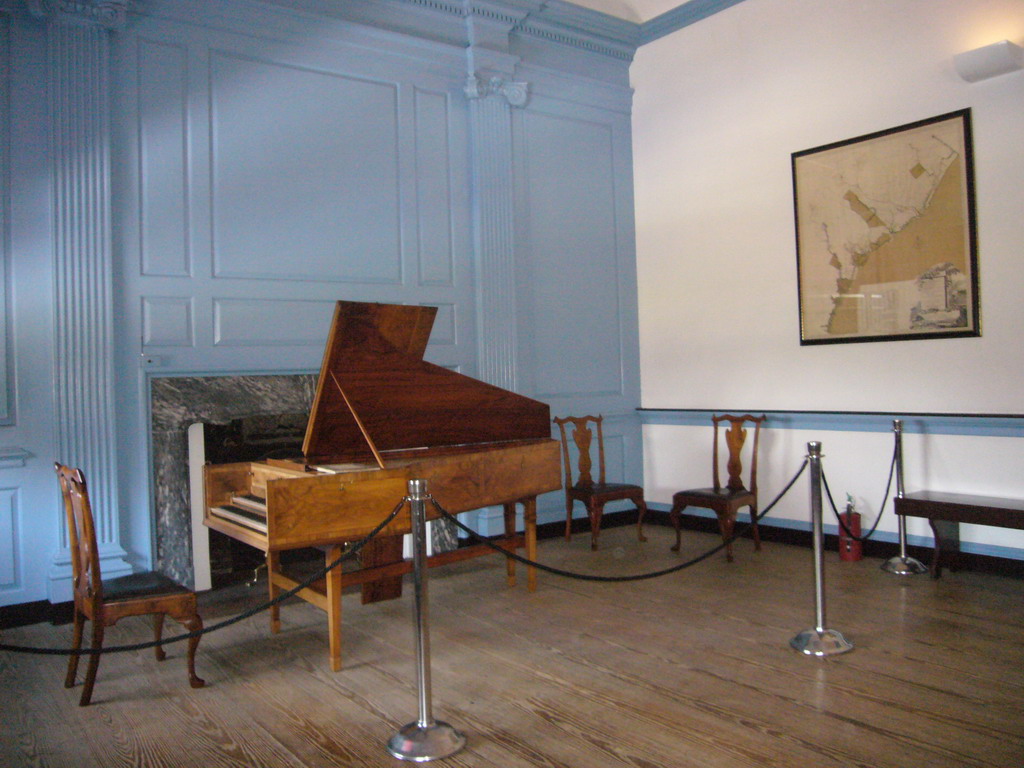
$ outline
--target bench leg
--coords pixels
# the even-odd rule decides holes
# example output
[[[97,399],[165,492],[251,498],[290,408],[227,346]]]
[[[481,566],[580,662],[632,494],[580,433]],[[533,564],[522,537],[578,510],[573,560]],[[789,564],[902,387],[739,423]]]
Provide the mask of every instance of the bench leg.
[[[947,566],[954,571],[960,568],[960,548],[959,523],[940,519],[929,518],[929,523],[933,533],[935,543],[930,570],[931,578],[940,578],[943,566]]]

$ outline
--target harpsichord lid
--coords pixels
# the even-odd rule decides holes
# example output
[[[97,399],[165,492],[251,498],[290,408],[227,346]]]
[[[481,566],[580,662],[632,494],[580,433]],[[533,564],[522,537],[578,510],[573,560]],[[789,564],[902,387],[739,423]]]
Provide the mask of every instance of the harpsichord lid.
[[[373,462],[388,451],[430,448],[550,437],[550,412],[545,404],[422,360],[437,307],[396,305],[338,301],[334,313],[303,448],[307,463]]]

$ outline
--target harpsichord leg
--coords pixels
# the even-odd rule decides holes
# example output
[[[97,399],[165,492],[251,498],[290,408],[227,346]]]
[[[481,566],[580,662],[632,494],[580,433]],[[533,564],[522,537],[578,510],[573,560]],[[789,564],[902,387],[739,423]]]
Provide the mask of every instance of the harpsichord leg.
[[[503,504],[504,516],[504,532],[506,538],[511,538],[515,536],[515,522],[516,502],[511,502]],[[511,558],[506,556],[507,582],[508,586],[513,587],[516,583],[516,562]]]
[[[268,551],[266,555],[268,594],[269,600],[272,601],[279,595],[280,589],[275,583],[274,575],[280,571],[280,556],[278,552],[274,551]],[[275,603],[269,608],[270,630],[272,634],[277,634],[280,630],[280,605]]]
[[[330,663],[332,671],[340,671],[342,665],[341,660],[342,586],[342,567],[340,563],[326,574],[327,609],[328,617]],[[340,558],[342,551],[342,545],[336,544],[329,547],[326,552],[325,566]]]
[[[537,558],[536,502],[536,496],[531,496],[522,501],[524,509],[524,527],[526,551],[526,558],[532,562],[536,562]],[[532,592],[536,590],[537,579],[535,566],[529,565],[527,569],[527,577],[528,591]]]

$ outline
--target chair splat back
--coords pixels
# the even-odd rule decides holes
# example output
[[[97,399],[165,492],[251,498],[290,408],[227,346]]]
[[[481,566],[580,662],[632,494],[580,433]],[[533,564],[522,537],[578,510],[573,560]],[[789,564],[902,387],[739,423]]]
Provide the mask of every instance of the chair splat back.
[[[573,502],[578,499],[586,506],[591,526],[591,547],[596,550],[604,504],[608,502],[627,499],[633,502],[638,511],[638,537],[643,541],[642,522],[646,509],[642,487],[638,485],[607,482],[603,428],[603,415],[579,417],[557,417],[552,420],[558,425],[561,439],[566,503],[566,539],[570,539]],[[592,453],[595,430],[597,435],[598,481],[594,482]],[[573,465],[569,448],[570,438],[578,452],[577,479],[573,482]],[[571,425],[571,431],[567,430],[567,425]]]
[[[562,445],[566,487],[584,488],[594,486],[592,473],[593,463],[591,451],[593,432],[589,425],[591,423],[595,424],[598,440],[598,484],[605,485],[605,459],[603,435],[603,416],[571,417],[557,418],[553,420],[559,427]],[[576,483],[572,479],[572,464],[566,432],[566,424],[572,424],[571,437],[577,449],[578,459]]]
[[[103,589],[94,524],[85,478],[79,469],[55,465],[64,501],[72,562],[73,582],[73,592],[76,599],[97,605],[103,602]]]
[[[728,474],[727,490],[734,491],[748,490],[742,479],[742,451],[748,432],[743,426],[746,421],[754,422],[754,440],[751,453],[750,491],[755,494],[757,490],[757,460],[759,444],[759,435],[761,424],[766,420],[766,416],[757,417],[747,414],[739,416],[728,414],[712,417],[714,425],[713,450],[713,480],[715,491],[721,490],[719,470],[719,447],[718,436],[720,422],[729,422],[729,427],[725,431],[725,440],[728,452],[726,469]]]
[[[676,544],[671,548],[677,552],[680,547],[680,515],[687,506],[696,506],[713,510],[716,514],[729,562],[733,559],[732,546],[733,530],[738,508],[748,507],[751,515],[751,529],[756,549],[760,549],[760,539],[757,524],[757,475],[760,429],[767,416],[722,414],[713,416],[712,487],[682,490],[674,494],[670,517],[676,532]],[[745,426],[748,422],[754,424],[754,433],[750,456],[749,489],[744,483],[742,477],[742,454],[748,431]],[[729,425],[723,432],[728,457],[726,463],[727,481],[725,487],[721,485],[719,428],[723,422]]]

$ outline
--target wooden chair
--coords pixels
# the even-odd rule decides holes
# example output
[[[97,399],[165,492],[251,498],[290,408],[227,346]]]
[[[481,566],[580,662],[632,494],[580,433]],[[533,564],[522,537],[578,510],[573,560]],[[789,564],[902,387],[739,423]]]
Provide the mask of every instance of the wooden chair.
[[[554,423],[558,425],[561,437],[564,471],[564,482],[566,506],[566,540],[571,536],[572,509],[575,500],[581,501],[587,510],[591,526],[591,548],[596,551],[604,505],[608,502],[625,499],[632,500],[638,511],[638,521],[642,523],[646,510],[642,487],[637,485],[606,482],[604,441],[602,428],[603,416],[593,416],[554,418]],[[572,424],[571,437],[578,451],[578,478],[574,484],[568,437],[566,429],[566,424]],[[588,424],[596,424],[598,455],[598,482],[594,482],[591,472],[593,466],[592,453],[593,431]],[[638,525],[638,536],[641,541],[645,540]]]
[[[197,610],[197,600],[194,592],[155,572],[136,573],[106,581],[102,581],[93,518],[85,478],[81,471],[56,463],[55,468],[63,494],[71,552],[74,595],[74,623],[72,648],[80,649],[85,619],[92,620],[92,648],[102,648],[105,627],[114,625],[121,617],[153,614],[155,639],[160,641],[164,616],[169,615],[184,625],[189,632],[201,630],[203,625]],[[90,701],[101,654],[91,654],[79,706],[87,706]],[[195,674],[195,653],[200,637],[189,638],[187,656],[190,685],[194,688],[203,687],[204,681]],[[75,684],[79,655],[69,655],[65,687],[70,688]],[[156,645],[155,652],[158,662],[166,657],[162,646]]]
[[[732,542],[733,531],[738,509],[749,506],[752,521],[751,528],[756,550],[760,550],[760,540],[757,522],[757,463],[760,429],[767,416],[755,417],[749,414],[738,416],[726,414],[712,417],[714,427],[713,450],[713,487],[679,491],[674,494],[670,517],[676,532],[676,542],[671,551],[678,551],[680,547],[680,514],[685,507],[692,506],[711,509],[716,513],[722,537],[726,544],[727,561],[733,561]],[[741,477],[742,469],[741,457],[747,431],[743,426],[747,423],[754,423],[754,437],[750,456],[749,489],[745,486]],[[720,485],[719,462],[719,426],[721,422],[729,422],[730,426],[725,430],[725,441],[728,448],[728,460],[727,464],[728,480],[724,488]]]

